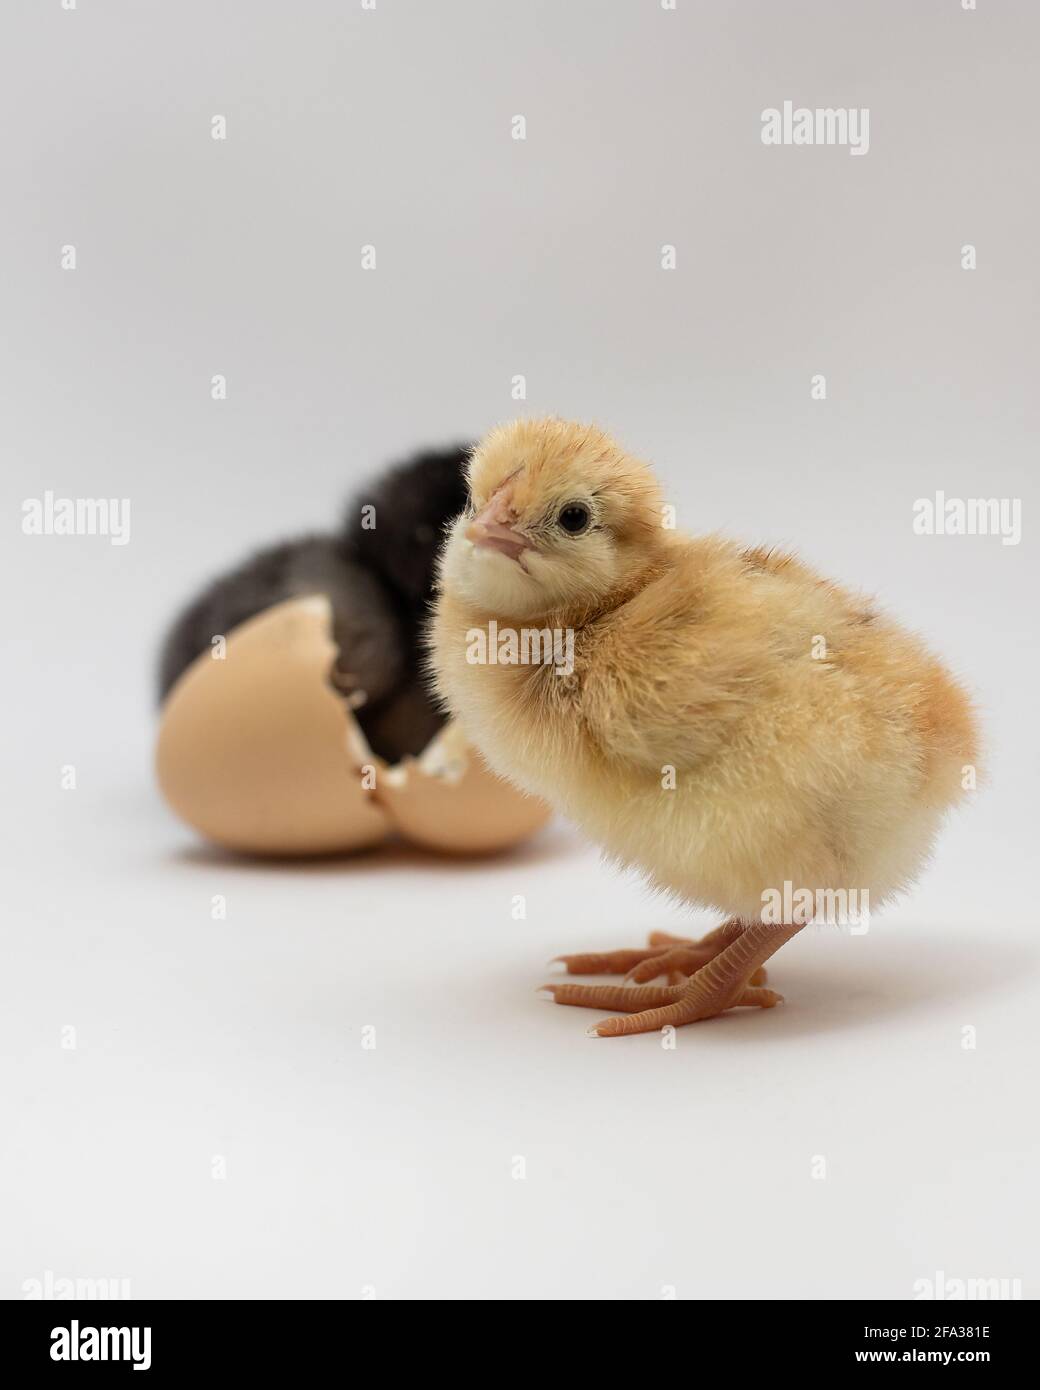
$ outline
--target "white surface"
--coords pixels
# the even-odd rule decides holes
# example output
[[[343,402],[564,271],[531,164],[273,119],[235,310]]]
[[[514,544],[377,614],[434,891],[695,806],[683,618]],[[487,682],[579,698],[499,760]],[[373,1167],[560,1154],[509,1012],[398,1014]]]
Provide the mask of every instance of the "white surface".
[[[919,898],[855,937],[809,929],[774,959],[771,979],[788,1001],[769,1013],[745,1012],[678,1031],[675,1051],[663,1051],[659,1036],[592,1041],[583,1030],[598,1014],[556,1006],[535,996],[549,957],[562,950],[634,944],[653,926],[682,930],[687,919],[605,868],[561,826],[513,856],[466,868],[402,851],[307,866],[248,865],[199,849],[128,778],[122,789],[53,794],[48,872],[20,894],[6,926],[2,1048],[5,1071],[3,1290],[10,1296],[48,1269],[66,1277],[129,1277],[134,1296],[360,1297],[371,1286],[379,1297],[657,1298],[671,1285],[680,1297],[911,1297],[916,1278],[1006,1276],[1036,1288],[1035,936],[1030,923],[1005,918],[963,869],[984,854],[995,877],[1014,866],[984,835],[985,810],[957,825]],[[211,895],[227,895],[227,921],[210,920]],[[61,1048],[61,1027],[76,1027],[76,1050]],[[966,1024],[978,1029],[977,1050],[961,1047]],[[527,920],[512,919],[514,894],[525,896]],[[213,1156],[225,1157],[227,1179],[213,1180]],[[811,1177],[815,1155],[826,1158],[826,1180]],[[376,1028],[376,1049],[362,1049],[363,1027]]]
[[[92,0],[64,13],[56,1],[3,5],[0,26],[0,602],[1,610],[0,1295],[17,1298],[34,1277],[128,1277],[135,1295],[604,1297],[912,1296],[915,1279],[1002,1277],[1040,1292],[1036,1189],[1038,660],[1036,59],[1040,11],[1032,0],[914,0],[687,3],[666,14],[654,0],[381,0],[373,13],[351,2]],[[652,927],[707,929],[607,869],[562,828],[518,856],[474,867],[400,854],[306,867],[242,865],[200,849],[160,808],[151,778],[153,658],[162,625],[201,580],[279,534],[330,524],[358,480],[403,449],[480,432],[519,410],[509,388],[525,373],[528,410],[597,420],[658,466],[683,527],[796,546],[825,573],[868,590],[931,640],[980,696],[992,784],[951,828],[920,891],[857,938],[802,933],[770,966],[785,1006],[681,1030],[673,1053],[655,1037],[590,1041],[590,1014],[538,1000],[546,960],[561,951],[638,944]],[[871,108],[871,152],[763,147],[760,112],[785,101]],[[132,499],[132,541],[23,536],[22,503],[44,493]],[[935,493],[1022,499],[1023,541],[914,535],[912,505]],[[212,114],[228,116],[228,141],[210,140]],[[228,400],[210,399],[212,374],[228,375]],[[677,245],[677,271],[659,270],[664,243]],[[809,398],[815,372],[828,375],[827,401]],[[960,270],[964,243],[978,246],[978,270]],[[527,114],[528,141],[509,138],[515,113]],[[360,246],[372,242],[379,270],[361,271]],[[227,921],[210,919],[212,895],[227,895]],[[59,269],[64,244],[78,246],[78,269]]]

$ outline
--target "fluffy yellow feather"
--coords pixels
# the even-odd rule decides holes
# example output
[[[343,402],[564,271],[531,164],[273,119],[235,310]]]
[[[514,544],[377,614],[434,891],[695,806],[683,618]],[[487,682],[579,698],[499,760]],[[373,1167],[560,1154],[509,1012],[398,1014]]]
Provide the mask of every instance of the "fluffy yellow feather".
[[[737,1004],[769,1006],[780,998],[762,985],[764,961],[803,923],[765,923],[762,904],[787,885],[814,893],[854,892],[874,910],[914,880],[977,758],[976,720],[965,691],[923,643],[855,595],[788,555],[744,546],[719,536],[688,537],[665,527],[661,488],[650,470],[597,428],[548,419],[519,421],[494,430],[474,451],[469,468],[470,505],[446,539],[430,640],[432,666],[440,696],[496,771],[554,804],[618,860],[641,869],[654,886],[726,914],[727,924],[701,942],[660,940],[644,951],[563,958],[573,973],[630,967],[637,982],[667,974],[666,988],[554,985],[556,1000],[627,1011],[597,1026],[602,1036],[707,1018]],[[473,635],[492,628],[500,632],[550,629],[573,639],[572,662],[474,661]]]

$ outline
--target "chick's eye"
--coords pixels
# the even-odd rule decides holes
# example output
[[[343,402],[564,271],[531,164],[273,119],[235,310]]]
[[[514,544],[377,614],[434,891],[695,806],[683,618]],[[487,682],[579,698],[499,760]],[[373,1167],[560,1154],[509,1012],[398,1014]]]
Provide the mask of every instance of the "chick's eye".
[[[571,503],[562,508],[558,515],[557,522],[563,530],[572,535],[579,535],[589,528],[591,520],[591,515],[588,507],[582,503]]]

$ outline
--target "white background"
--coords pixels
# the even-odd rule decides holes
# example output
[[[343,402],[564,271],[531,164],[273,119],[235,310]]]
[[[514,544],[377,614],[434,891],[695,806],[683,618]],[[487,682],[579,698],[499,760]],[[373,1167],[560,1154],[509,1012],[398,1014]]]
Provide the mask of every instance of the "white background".
[[[169,3],[5,3],[0,28],[0,429],[3,647],[0,1295],[44,1276],[129,1278],[135,1296],[651,1298],[912,1297],[916,1279],[999,1277],[1037,1294],[1035,476],[1037,424],[1036,6],[1005,0],[850,3],[514,3]],[[657,1036],[591,1041],[583,1030],[597,1015],[540,1001],[545,960],[561,951],[638,944],[653,927],[701,932],[714,923],[652,898],[558,823],[514,856],[464,865],[401,850],[299,867],[238,862],[201,845],[162,808],[152,782],[154,655],[164,623],[193,587],[253,546],[300,528],[330,526],[357,481],[415,445],[472,436],[516,412],[509,381],[527,376],[527,410],[598,420],[659,467],[685,527],[795,545],[826,573],[869,590],[933,642],[978,695],[989,744],[989,786],[951,826],[921,887],[859,937],[807,930],[771,963],[785,1006],[681,1029],[673,1052]],[[761,110],[795,104],[870,107],[870,153],[761,145]],[[131,543],[22,535],[22,501],[57,494],[132,499]],[[914,536],[912,502],[941,488],[950,496],[1022,498],[1023,540]],[[677,270],[659,269],[661,244],[677,246]],[[828,400],[809,399],[815,372],[827,374]],[[212,895],[227,895],[228,920],[210,920]],[[210,140],[212,115],[227,116],[228,140]],[[359,269],[364,243],[377,246],[377,271]],[[208,395],[216,372],[229,380],[226,402]],[[509,138],[513,115],[527,116],[527,141]],[[64,244],[77,246],[78,269],[59,269]]]

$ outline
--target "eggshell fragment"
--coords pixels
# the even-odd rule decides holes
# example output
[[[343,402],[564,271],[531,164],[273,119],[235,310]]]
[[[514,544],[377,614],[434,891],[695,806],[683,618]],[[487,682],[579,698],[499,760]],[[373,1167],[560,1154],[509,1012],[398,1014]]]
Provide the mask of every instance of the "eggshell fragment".
[[[417,759],[408,759],[384,772],[379,780],[377,797],[387,807],[400,831],[413,841],[445,852],[480,853],[501,849],[529,835],[546,822],[550,813],[545,803],[521,793],[492,773],[474,750],[467,745],[457,727],[448,724]]]
[[[228,633],[223,660],[202,653],[178,680],[163,706],[156,758],[159,787],[175,812],[207,838],[232,849],[256,854],[309,855],[349,851],[380,843],[396,830],[415,842],[446,852],[473,853],[499,850],[528,836],[549,818],[549,808],[492,775],[454,726],[446,725],[418,758],[390,767],[372,753],[345,699],[328,682],[337,650],[332,638],[332,611],[328,598],[317,595],[280,603]]]
[[[316,854],[362,848],[382,841],[391,831],[388,816],[363,787],[360,769],[365,760],[355,738],[360,732],[343,699],[335,694],[326,680],[337,652],[331,637],[331,606],[325,596],[313,596],[277,605],[238,627],[228,637],[223,660],[203,653],[178,680],[164,705],[157,752],[157,772],[161,790],[174,811],[206,837],[231,848],[261,854]]]

